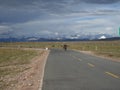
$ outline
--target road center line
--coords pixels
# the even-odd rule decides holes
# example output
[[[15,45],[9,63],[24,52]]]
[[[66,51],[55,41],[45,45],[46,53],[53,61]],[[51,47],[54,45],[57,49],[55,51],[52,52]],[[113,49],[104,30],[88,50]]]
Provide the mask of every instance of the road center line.
[[[96,66],[90,63],[87,64],[91,67],[95,67]]]
[[[110,72],[104,72],[107,74],[115,78],[119,79],[120,77]]]
[[[81,59],[74,56],[71,56],[74,58],[80,61],[83,61]]]
[[[82,61],[80,58],[77,60]]]

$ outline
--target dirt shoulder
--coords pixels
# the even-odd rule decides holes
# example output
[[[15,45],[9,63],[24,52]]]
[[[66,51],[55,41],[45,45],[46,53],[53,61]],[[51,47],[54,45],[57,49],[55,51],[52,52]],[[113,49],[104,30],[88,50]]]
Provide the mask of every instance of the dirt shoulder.
[[[49,53],[49,52],[48,50],[44,50],[43,53],[38,56],[37,56],[31,60],[31,63],[27,65],[21,67],[25,67],[29,69],[22,71],[24,72],[21,72],[14,77],[12,78],[8,77],[9,81],[15,81],[15,83],[9,85],[9,87],[5,90],[41,90],[42,85],[42,81],[43,77],[45,64],[47,59],[47,57]]]
[[[102,55],[98,55],[94,52],[90,51],[84,51],[74,50],[76,51],[87,54],[92,55],[98,57],[103,58],[107,60],[115,61],[116,62],[120,62],[120,59],[118,58],[113,58]]]

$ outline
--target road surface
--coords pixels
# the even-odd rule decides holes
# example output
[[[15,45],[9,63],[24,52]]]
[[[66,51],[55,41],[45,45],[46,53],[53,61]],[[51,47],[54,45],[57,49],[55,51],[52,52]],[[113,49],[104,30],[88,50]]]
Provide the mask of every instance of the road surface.
[[[50,54],[49,54],[45,69],[44,77],[43,82],[42,90],[120,90],[120,64],[119,62],[115,62],[101,58],[85,54],[69,50],[67,51],[56,49],[52,50],[51,50]]]

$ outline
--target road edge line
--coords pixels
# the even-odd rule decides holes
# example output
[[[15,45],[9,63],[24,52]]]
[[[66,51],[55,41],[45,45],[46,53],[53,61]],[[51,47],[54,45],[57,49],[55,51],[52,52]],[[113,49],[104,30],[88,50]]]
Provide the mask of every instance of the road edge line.
[[[39,88],[38,90],[42,90],[43,82],[45,69],[46,64],[48,56],[49,56],[50,50],[49,50],[47,55],[45,57],[43,66],[41,78]]]

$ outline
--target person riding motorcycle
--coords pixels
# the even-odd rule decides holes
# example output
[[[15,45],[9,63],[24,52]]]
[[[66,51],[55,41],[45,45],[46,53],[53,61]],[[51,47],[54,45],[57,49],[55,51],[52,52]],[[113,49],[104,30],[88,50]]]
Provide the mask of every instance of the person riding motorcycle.
[[[67,45],[65,44],[64,43],[63,48],[66,52],[67,48]]]

